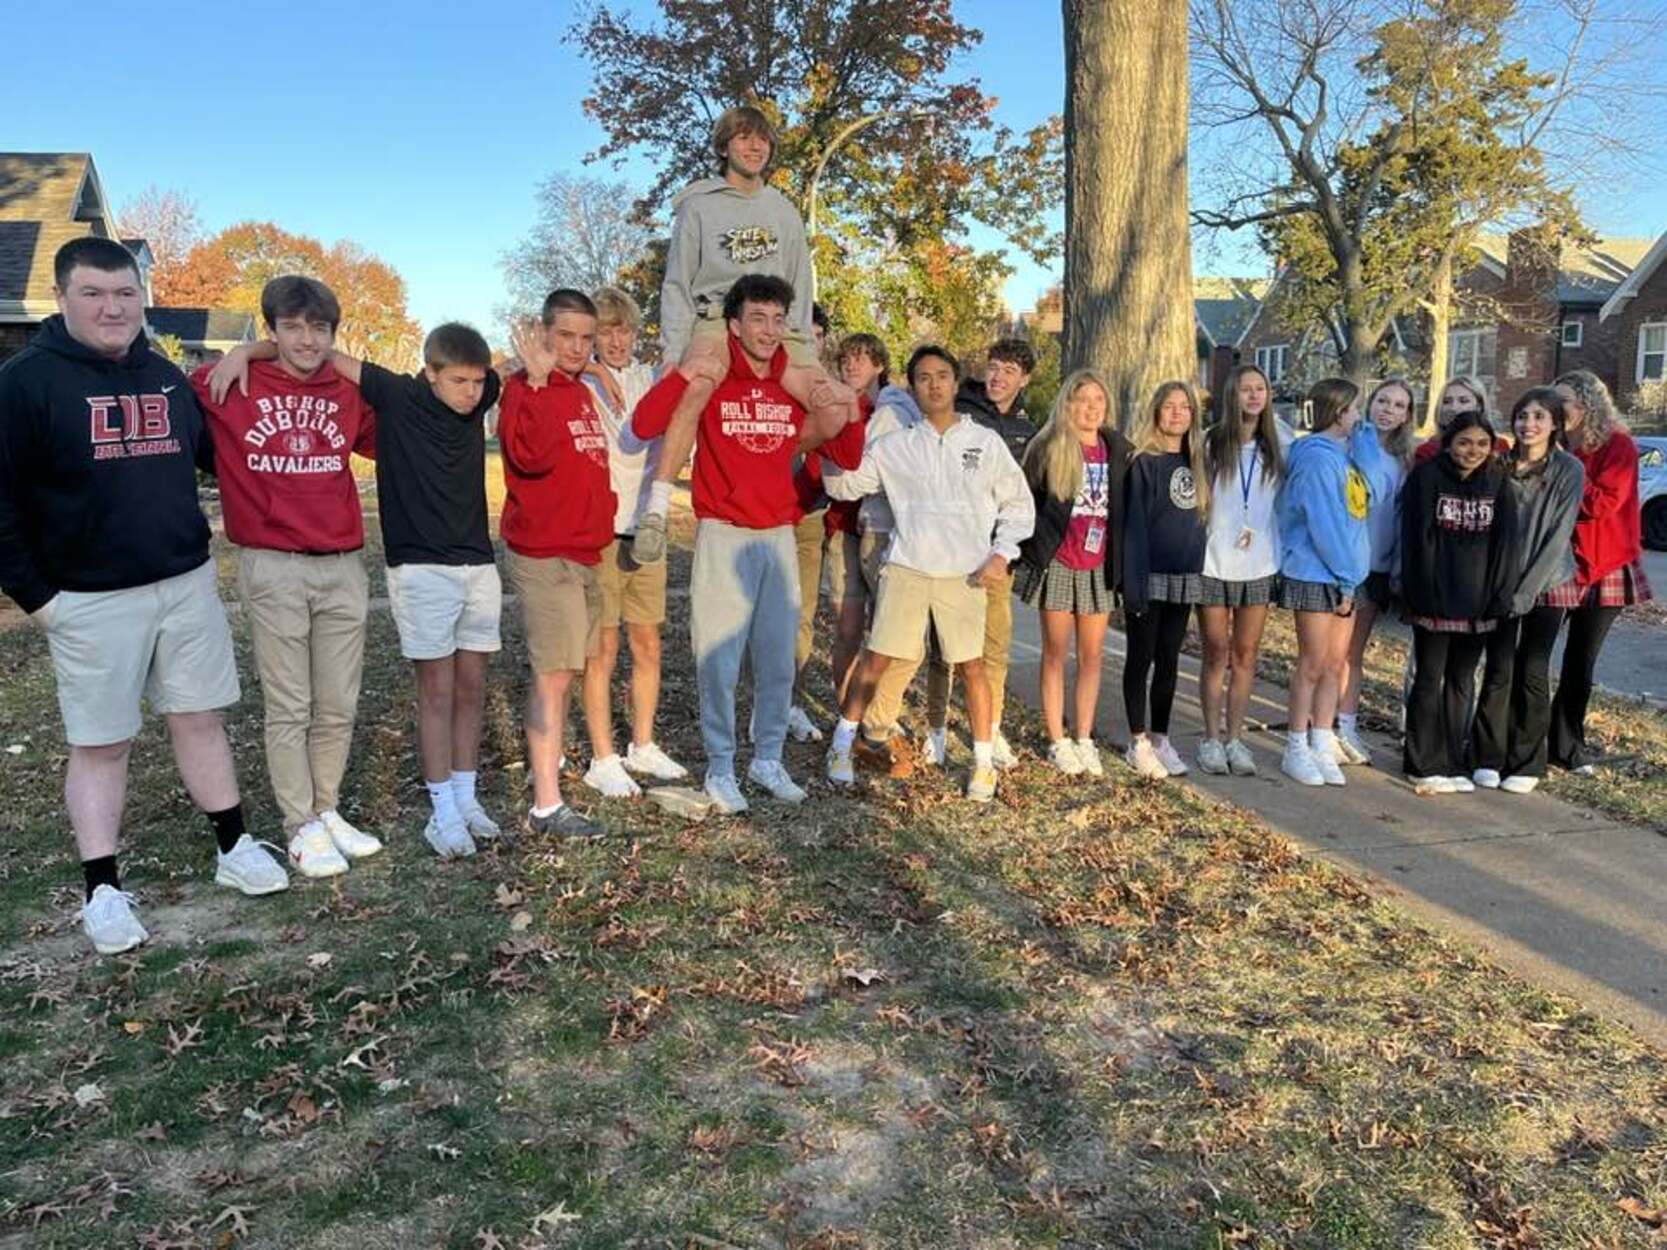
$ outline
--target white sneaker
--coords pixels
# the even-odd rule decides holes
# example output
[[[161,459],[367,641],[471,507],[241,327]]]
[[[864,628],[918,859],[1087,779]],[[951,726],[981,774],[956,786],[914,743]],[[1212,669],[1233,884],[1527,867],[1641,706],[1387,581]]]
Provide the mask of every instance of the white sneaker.
[[[148,940],[148,933],[132,912],[133,894],[102,883],[95,889],[91,898],[85,902],[81,914],[83,927],[98,953],[108,955],[123,953]]]
[[[476,853],[476,845],[465,824],[442,825],[437,816],[431,815],[424,829],[424,836],[439,857],[444,860],[472,856]]]
[[[1302,785],[1316,787],[1325,786],[1326,779],[1315,759],[1315,754],[1307,744],[1299,741],[1288,741],[1281,759],[1281,771]]]
[[[258,842],[244,833],[230,852],[217,853],[216,884],[230,886],[249,896],[258,896],[287,890],[289,884],[289,876],[277,859],[262,848],[271,845]]]
[[[787,733],[796,742],[820,741],[824,738],[822,731],[816,727],[802,707],[794,705],[790,708],[787,718]]]
[[[994,736],[992,744],[992,762],[997,770],[1005,770],[1016,766],[1018,762],[1016,753],[1002,732],[998,729]]]
[[[1355,729],[1347,729],[1339,727],[1335,733],[1339,753],[1343,758],[1339,761],[1346,765],[1356,766],[1370,764],[1370,753]]]
[[[1075,743],[1078,759],[1082,765],[1084,774],[1095,777],[1104,777],[1105,772],[1098,747],[1091,738],[1077,738]]]
[[[993,799],[997,784],[998,774],[994,766],[981,766],[975,762],[970,776],[966,793],[966,797],[973,802],[986,803]]]
[[[749,810],[749,805],[732,773],[720,774],[707,774],[703,790],[725,814],[739,814]]]
[[[1155,738],[1149,738],[1154,755],[1169,776],[1182,776],[1189,773],[1189,767],[1174,748],[1166,734]]]
[[[1452,793],[1475,793],[1476,785],[1470,778],[1462,776],[1451,776],[1446,779]]]
[[[470,850],[459,854],[474,854],[473,840],[493,840],[502,836],[502,829],[485,811],[477,799],[467,801],[457,800],[457,808],[470,842]]]
[[[662,780],[672,781],[686,779],[688,771],[665,753],[656,743],[651,742],[645,745],[630,744],[623,763],[627,770]]]
[[[1595,777],[1595,766],[1591,764],[1581,764],[1570,770],[1571,775],[1585,779],[1589,779]]]
[[[855,780],[855,774],[851,748],[847,747],[842,749],[836,745],[830,747],[826,759],[826,775],[831,782],[840,785],[852,785]]]
[[[1171,775],[1155,752],[1150,740],[1144,735],[1135,736],[1125,754],[1125,759],[1129,766],[1141,776],[1157,779],[1166,779]]]
[[[1225,751],[1228,767],[1233,775],[1244,777],[1257,776],[1257,767],[1251,751],[1240,738],[1232,738],[1225,744]]]
[[[377,838],[354,827],[333,809],[320,814],[319,819],[338,851],[350,860],[362,859],[375,855],[383,849],[383,843]]]
[[[1064,775],[1071,776],[1081,775],[1085,769],[1075,744],[1069,739],[1064,738],[1052,741],[1049,750],[1049,759],[1051,764]]]
[[[347,873],[349,864],[336,846],[330,834],[319,819],[304,823],[289,842],[288,851],[290,859],[301,875],[311,878],[324,878]]]
[[[595,759],[583,777],[584,784],[597,791],[606,797],[619,798],[637,797],[642,792],[637,783],[629,776],[620,757],[616,753],[601,759]]]
[[[947,754],[947,729],[932,729],[928,731],[922,751],[922,758],[925,763],[939,767],[945,767]]]
[[[807,797],[807,793],[795,783],[779,760],[762,761],[755,759],[748,765],[747,780],[763,787],[776,799],[791,804],[801,804]]]
[[[1497,789],[1501,787],[1502,781],[1498,771],[1486,768],[1479,768],[1473,771],[1471,778],[1475,785],[1487,789]]]
[[[1213,737],[1207,737],[1201,742],[1197,755],[1198,765],[1206,775],[1228,775],[1230,771],[1225,745],[1219,740]]]
[[[1541,778],[1534,776],[1514,775],[1503,778],[1500,783],[1500,789],[1506,792],[1514,794],[1528,794],[1535,790]]]
[[[1423,796],[1433,796],[1450,794],[1454,792],[1450,779],[1442,776],[1416,777],[1410,776],[1406,779],[1413,787],[1416,794]]]
[[[1309,756],[1326,785],[1341,786],[1346,785],[1346,779],[1341,769],[1335,736],[1332,735],[1318,742],[1310,741]]]

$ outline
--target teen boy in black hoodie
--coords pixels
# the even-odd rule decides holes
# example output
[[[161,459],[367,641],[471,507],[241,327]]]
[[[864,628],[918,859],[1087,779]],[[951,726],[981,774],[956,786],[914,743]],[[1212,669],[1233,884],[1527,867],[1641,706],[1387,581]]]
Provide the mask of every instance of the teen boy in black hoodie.
[[[151,350],[142,329],[144,293],[133,257],[114,241],[83,237],[62,246],[55,257],[55,289],[60,315],[49,317],[30,346],[0,369],[0,587],[47,633],[69,752],[65,802],[82,861],[86,894],[82,922],[99,953],[125,952],[148,937],[120,886],[116,858],[131,742],[140,728],[143,699],[165,716],[181,778],[213,827],[220,847],[215,881],[254,895],[284,890],[288,874],[246,834],[231,754],[219,711],[240,697],[231,640],[209,553],[209,528],[197,502],[196,470],[212,468],[211,446],[191,386],[180,370]]]

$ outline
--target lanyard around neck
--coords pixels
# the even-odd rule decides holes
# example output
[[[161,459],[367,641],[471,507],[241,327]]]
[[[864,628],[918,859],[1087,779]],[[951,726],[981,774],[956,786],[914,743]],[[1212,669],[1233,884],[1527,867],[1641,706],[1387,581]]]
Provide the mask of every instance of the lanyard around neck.
[[[1260,451],[1259,447],[1253,443],[1253,452],[1247,471],[1241,451],[1239,473],[1244,512],[1248,514],[1252,483],[1254,480],[1259,460]]]

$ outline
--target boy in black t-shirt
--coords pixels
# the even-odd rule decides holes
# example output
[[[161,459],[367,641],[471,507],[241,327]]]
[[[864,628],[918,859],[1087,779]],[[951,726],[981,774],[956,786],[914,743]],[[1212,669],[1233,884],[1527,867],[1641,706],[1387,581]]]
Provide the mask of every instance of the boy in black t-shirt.
[[[475,854],[475,838],[496,838],[502,831],[478,803],[476,784],[487,656],[500,649],[501,586],[488,529],[483,417],[498,400],[500,386],[485,339],[470,326],[450,323],[437,327],[424,342],[424,371],[407,377],[333,351],[333,367],[358,387],[377,415],[377,489],[390,604],[405,657],[414,663],[418,694],[419,748],[424,777],[434,807],[424,835],[442,859]],[[271,354],[271,343],[238,347],[219,364],[209,385],[225,389],[245,372],[247,360]]]

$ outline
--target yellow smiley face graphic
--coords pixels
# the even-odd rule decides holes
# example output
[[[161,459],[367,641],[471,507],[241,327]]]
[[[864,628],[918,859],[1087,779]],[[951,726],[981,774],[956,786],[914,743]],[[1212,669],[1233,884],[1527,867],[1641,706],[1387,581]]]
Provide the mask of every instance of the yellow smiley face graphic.
[[[1357,520],[1364,520],[1368,515],[1370,499],[1370,490],[1366,479],[1359,469],[1352,466],[1347,470],[1346,487],[1346,505],[1350,516]]]

